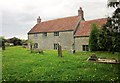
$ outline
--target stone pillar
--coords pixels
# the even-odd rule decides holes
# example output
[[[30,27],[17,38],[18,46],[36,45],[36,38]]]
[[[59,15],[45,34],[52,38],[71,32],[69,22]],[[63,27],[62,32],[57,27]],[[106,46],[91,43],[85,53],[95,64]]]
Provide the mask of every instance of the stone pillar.
[[[58,57],[62,57],[62,49],[61,45],[58,45]]]

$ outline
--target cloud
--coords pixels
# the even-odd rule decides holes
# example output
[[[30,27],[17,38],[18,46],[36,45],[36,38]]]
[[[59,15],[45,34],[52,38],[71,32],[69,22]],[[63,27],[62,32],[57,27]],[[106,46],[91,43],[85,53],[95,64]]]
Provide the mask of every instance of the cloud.
[[[13,37],[15,36],[23,39],[27,39],[27,33],[36,23],[36,19],[39,15],[41,17],[42,21],[48,20],[65,17],[77,15],[78,13],[78,9],[80,6],[82,7],[84,11],[85,19],[88,20],[99,18],[101,18],[105,17],[111,13],[109,12],[107,6],[106,8],[107,0],[48,0],[50,1],[46,0],[2,0],[0,4],[0,9],[2,13],[2,15],[0,15],[0,19],[2,20],[2,30],[3,34],[6,38]]]

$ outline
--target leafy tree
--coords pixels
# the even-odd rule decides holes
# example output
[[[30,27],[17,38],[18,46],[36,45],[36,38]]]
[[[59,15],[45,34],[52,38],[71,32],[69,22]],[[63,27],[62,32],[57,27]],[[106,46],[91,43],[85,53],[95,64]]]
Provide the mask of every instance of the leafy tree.
[[[96,24],[92,24],[92,28],[89,39],[89,45],[90,51],[95,51],[99,50],[99,47],[97,41],[98,43],[98,36],[99,30],[97,25]]]
[[[33,44],[34,44],[32,40],[30,40],[26,41],[29,43],[31,54],[33,50]]]
[[[107,29],[106,23],[105,25],[103,25],[101,30],[99,30],[98,37],[98,45],[100,49],[98,50],[103,51],[110,51],[112,48],[112,35],[110,29]]]
[[[119,9],[120,5],[120,1],[118,2],[109,2],[108,5],[109,7],[113,7],[117,9],[115,11],[112,16],[113,17],[108,17],[107,19],[107,23],[104,25],[103,25],[101,30],[98,30],[96,27],[98,26],[92,25],[92,30],[90,36],[89,42],[89,46],[91,51],[99,51],[99,50],[112,52],[113,53],[116,51],[120,52],[120,7]]]
[[[108,7],[114,7],[114,8],[119,6],[120,2],[119,0],[119,2],[115,1],[112,1],[108,0]]]
[[[101,27],[103,28],[99,31],[98,38],[98,43],[100,50],[104,51],[108,51],[114,53],[116,51],[120,51],[120,33],[119,33],[113,30],[115,29],[112,28],[113,24],[112,26],[112,20],[113,19],[109,18],[108,17],[107,22],[106,24]]]
[[[2,47],[2,39],[0,37],[0,47]]]
[[[11,38],[7,40],[9,43],[13,43],[15,47],[17,45],[22,45],[22,40],[15,37],[14,37],[12,38]]]
[[[112,32],[112,49],[111,50],[114,54],[115,51],[119,51],[120,52],[120,0],[119,1],[119,2],[110,2],[108,3],[108,7],[112,7],[116,9],[115,10],[112,17],[111,18],[110,17],[111,21],[110,25],[107,24],[107,28],[108,27],[112,29],[111,34]]]
[[[28,40],[23,40],[25,39],[21,40],[22,45],[25,44],[29,43],[28,42]]]
[[[0,48],[2,45],[2,50],[5,50],[5,41],[4,37],[0,37]]]
[[[115,10],[111,18],[110,17],[111,21],[111,26],[108,26],[113,29],[113,32],[120,32],[120,4],[120,0],[119,1],[119,2],[115,1],[117,2],[113,1],[115,2],[109,1],[108,6],[108,7],[112,7],[116,9]]]

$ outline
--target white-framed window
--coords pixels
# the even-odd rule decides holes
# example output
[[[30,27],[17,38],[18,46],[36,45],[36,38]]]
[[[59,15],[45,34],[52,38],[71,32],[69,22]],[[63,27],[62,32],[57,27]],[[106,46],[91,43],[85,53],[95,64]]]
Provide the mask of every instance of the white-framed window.
[[[82,45],[83,52],[84,51],[89,51],[89,49],[88,45]]]
[[[44,31],[43,36],[47,36],[47,32],[45,32]]]
[[[59,45],[58,43],[54,43],[54,50],[57,50]]]
[[[34,43],[34,48],[38,48],[38,43]]]
[[[59,36],[59,32],[54,32],[54,36]]]
[[[34,35],[34,38],[37,38],[38,36],[38,34],[36,32]]]

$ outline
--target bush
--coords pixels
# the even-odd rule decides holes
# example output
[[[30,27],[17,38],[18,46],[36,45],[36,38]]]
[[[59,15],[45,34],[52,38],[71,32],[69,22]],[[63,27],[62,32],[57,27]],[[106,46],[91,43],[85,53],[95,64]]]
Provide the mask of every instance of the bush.
[[[38,49],[34,49],[33,48],[32,53],[39,53],[43,54],[43,50]]]

